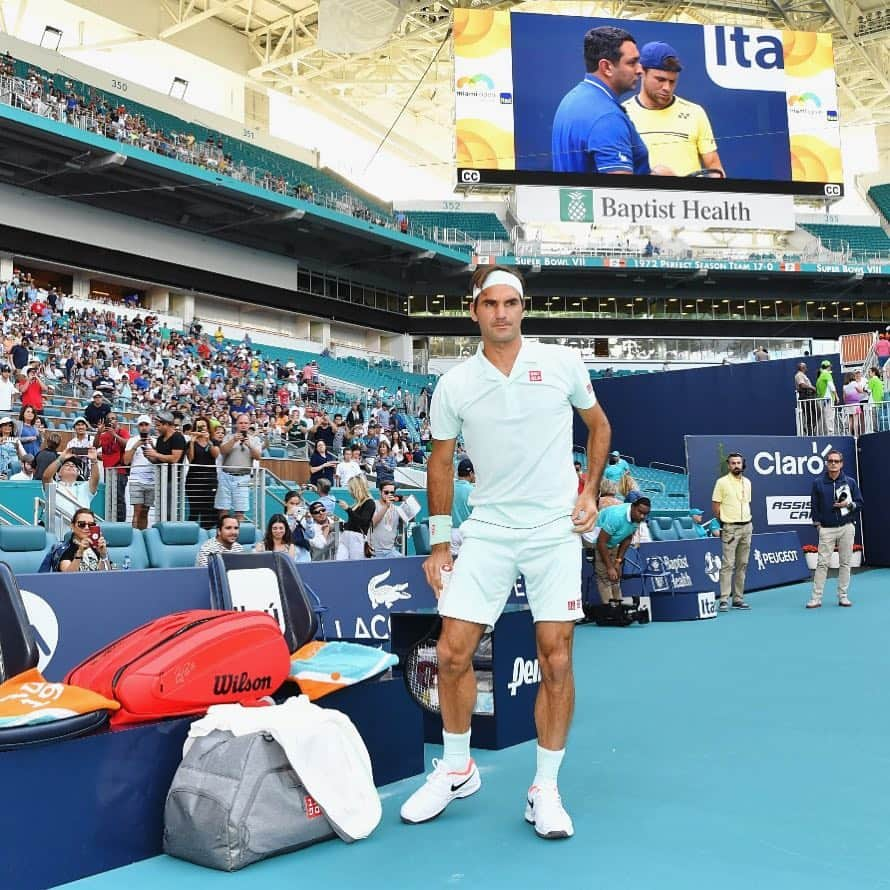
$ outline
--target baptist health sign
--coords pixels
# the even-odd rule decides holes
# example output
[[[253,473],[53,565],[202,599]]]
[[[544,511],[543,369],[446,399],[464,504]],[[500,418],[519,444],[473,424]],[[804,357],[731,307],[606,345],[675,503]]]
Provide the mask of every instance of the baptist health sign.
[[[755,532],[798,530],[802,543],[815,543],[817,536],[811,520],[810,499],[813,480],[825,472],[825,456],[832,450],[839,450],[844,457],[844,473],[857,479],[855,441],[852,437],[742,436],[686,436],[685,441],[691,505],[709,512],[715,480],[726,472],[726,455],[734,451],[744,454],[746,461],[745,475],[751,481],[752,497],[751,509]]]
[[[791,231],[795,228],[794,205],[792,196],[626,189],[517,186],[515,190],[515,204],[518,217],[530,223],[573,223],[609,228],[626,228],[632,225],[644,225],[658,228],[711,229],[758,229]]]

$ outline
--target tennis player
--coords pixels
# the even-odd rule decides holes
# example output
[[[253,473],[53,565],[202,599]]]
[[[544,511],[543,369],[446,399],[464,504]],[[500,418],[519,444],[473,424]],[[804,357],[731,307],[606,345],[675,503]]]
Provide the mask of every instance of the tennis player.
[[[524,307],[524,285],[520,274],[495,266],[485,266],[473,274],[470,316],[479,325],[482,341],[475,355],[446,373],[436,385],[431,407],[432,452],[428,465],[431,554],[423,565],[427,579],[437,595],[443,624],[438,646],[438,692],[443,722],[444,753],[423,786],[402,805],[401,818],[415,824],[435,818],[455,799],[468,797],[481,788],[480,774],[470,754],[470,724],[477,693],[471,658],[485,629],[495,625],[518,575],[523,574],[535,626],[541,681],[535,708],[538,743],[536,772],[527,796],[525,816],[542,838],[565,838],[574,834],[572,821],[561,803],[557,782],[574,705],[572,650],[574,622],[581,617],[581,534],[595,527],[597,494],[610,439],[610,425],[596,398],[580,354],[568,348],[524,341],[520,330]],[[453,459],[457,437],[461,435],[475,466],[476,486],[470,500],[474,513],[462,524],[463,546],[444,589],[442,573],[452,570],[450,546]],[[572,458],[573,407],[588,426],[588,475],[580,495]]]
[[[677,176],[687,176],[702,170],[712,171],[716,175],[725,175],[707,113],[702,106],[677,96],[676,90],[682,66],[675,49],[665,42],[649,42],[640,49],[639,62],[643,70],[639,93],[622,104],[647,148],[651,165],[670,170]]]

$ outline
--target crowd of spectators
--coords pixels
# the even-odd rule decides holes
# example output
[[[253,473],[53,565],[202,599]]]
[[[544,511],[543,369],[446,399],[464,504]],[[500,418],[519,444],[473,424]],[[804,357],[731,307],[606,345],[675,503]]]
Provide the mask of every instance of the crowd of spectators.
[[[376,479],[378,487],[393,481],[396,465],[424,465],[431,438],[427,416],[428,393],[369,391],[339,411],[313,360],[303,366],[262,355],[246,335],[240,344],[225,340],[220,329],[210,334],[197,322],[180,331],[170,329],[149,312],[123,318],[110,306],[67,310],[65,295],[38,284],[30,274],[16,270],[9,281],[0,281],[0,479],[55,481],[65,492],[68,518],[79,507],[88,507],[102,477],[118,486],[116,520],[124,520],[129,502],[135,527],[145,529],[154,500],[156,464],[185,464],[188,519],[214,529],[223,514],[242,521],[247,511],[246,483],[253,466],[268,448],[278,447],[282,455],[310,459],[312,487],[323,497],[335,483],[352,491],[351,482]],[[338,523],[306,510],[298,532],[290,525],[291,543],[310,559],[344,558]],[[372,553],[368,523],[351,515],[342,533],[350,555],[360,551],[349,533],[359,533]],[[71,439],[62,447],[61,425],[71,428]],[[335,504],[324,504],[332,518]]]
[[[291,160],[292,178],[261,168],[249,166],[226,150],[226,143],[219,133],[199,140],[192,132],[171,132],[153,123],[143,114],[134,112],[117,97],[111,97],[91,88],[88,94],[79,93],[73,83],[67,80],[60,89],[55,79],[30,66],[25,76],[16,75],[16,59],[7,52],[0,60],[0,102],[131,145],[280,194],[325,206],[374,224],[405,233],[411,230],[405,213],[388,213],[374,208],[347,191],[318,194],[311,184],[301,180],[299,166]],[[281,157],[282,167],[289,165],[287,159]]]

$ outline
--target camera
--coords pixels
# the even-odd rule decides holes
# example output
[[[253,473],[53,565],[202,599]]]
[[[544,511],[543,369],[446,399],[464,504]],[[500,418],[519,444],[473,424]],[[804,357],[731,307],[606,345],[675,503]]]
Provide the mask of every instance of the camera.
[[[88,454],[89,449],[85,447],[72,447],[70,450],[72,455],[82,457]]]
[[[598,626],[628,627],[634,623],[645,624],[651,622],[651,613],[646,605],[641,604],[640,596],[633,596],[628,603],[623,600],[619,603],[583,603],[584,619],[578,623],[594,623]]]

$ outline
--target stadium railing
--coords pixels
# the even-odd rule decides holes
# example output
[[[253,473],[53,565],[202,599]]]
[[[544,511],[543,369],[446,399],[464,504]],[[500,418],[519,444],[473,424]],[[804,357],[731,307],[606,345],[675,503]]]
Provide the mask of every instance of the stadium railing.
[[[857,438],[863,435],[890,430],[890,402],[831,405],[829,400],[816,398],[800,400],[796,404],[795,415],[797,436],[824,436],[843,435]]]

